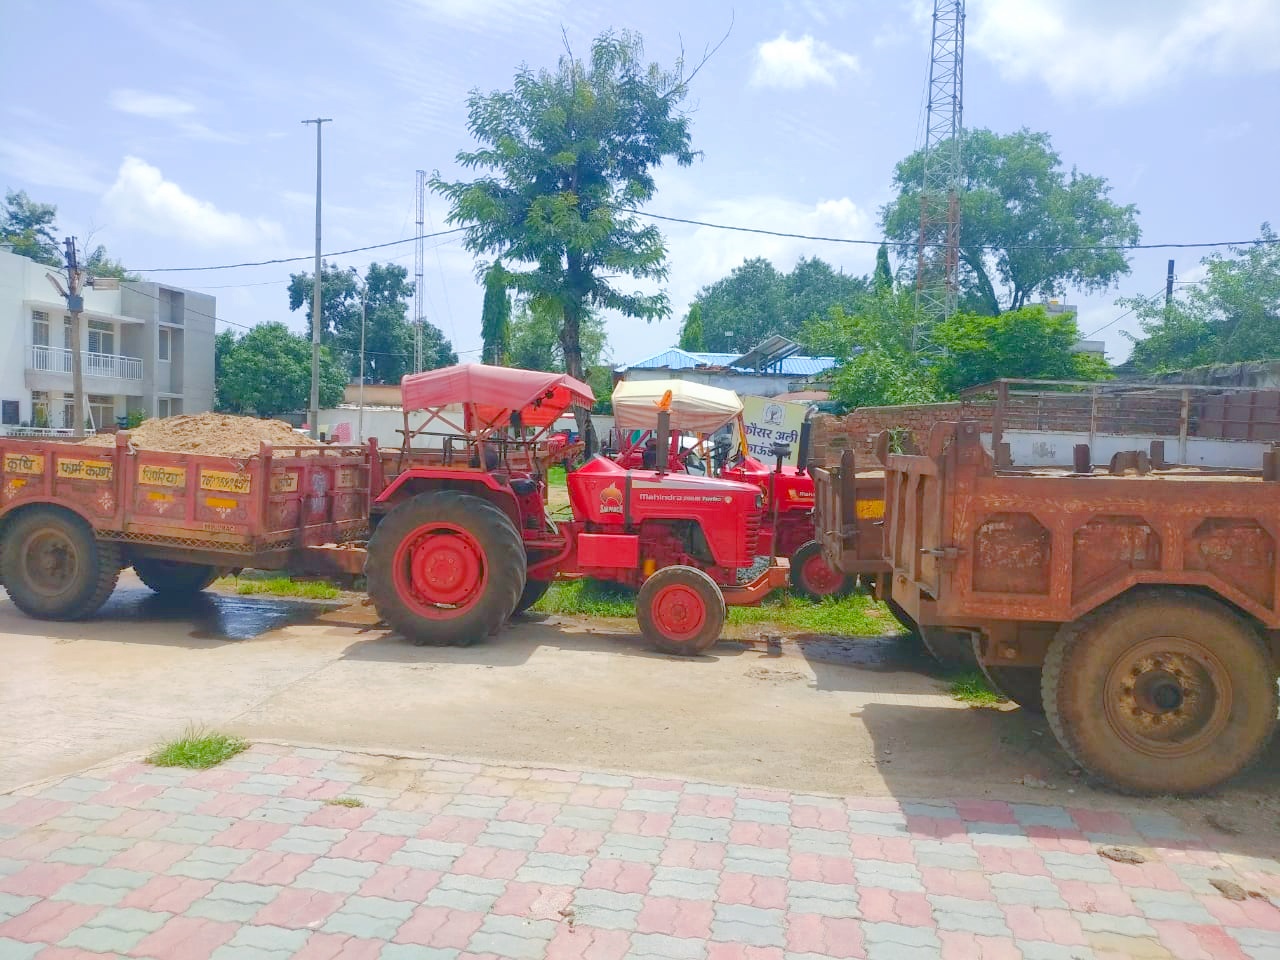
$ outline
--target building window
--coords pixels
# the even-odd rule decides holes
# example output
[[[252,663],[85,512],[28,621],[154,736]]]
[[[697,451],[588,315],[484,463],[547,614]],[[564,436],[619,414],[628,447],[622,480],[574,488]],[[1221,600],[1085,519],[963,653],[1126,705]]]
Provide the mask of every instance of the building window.
[[[92,422],[95,429],[100,430],[113,423],[115,403],[113,397],[105,395],[95,395],[91,394],[87,397]]]
[[[73,340],[72,335],[72,322],[70,316],[64,316],[63,321],[63,345],[64,349],[71,349]]]
[[[157,405],[157,417],[164,418],[170,416],[170,398],[158,398]]]
[[[65,429],[74,429],[75,425],[75,398],[73,393],[63,393],[62,398],[62,408],[61,427]]]
[[[161,361],[167,361],[171,360],[171,349],[172,331],[162,326],[159,330],[159,340],[157,357]]]
[[[32,311],[32,345],[44,347],[49,347],[49,316],[47,312],[41,311]]]
[[[5,400],[0,402],[0,423],[7,425],[18,425],[20,420],[19,413],[19,402],[16,400]]]
[[[88,323],[88,352],[102,354],[115,354],[115,332],[113,324],[108,322],[90,319]]]

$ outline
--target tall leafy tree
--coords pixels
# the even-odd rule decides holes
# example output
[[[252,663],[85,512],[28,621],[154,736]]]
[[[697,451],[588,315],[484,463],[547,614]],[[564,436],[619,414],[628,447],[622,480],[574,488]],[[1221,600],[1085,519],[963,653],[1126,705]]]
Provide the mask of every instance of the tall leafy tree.
[[[1091,292],[1106,289],[1130,271],[1126,252],[1108,247],[1135,243],[1141,238],[1136,206],[1113,203],[1107,179],[1065,169],[1047,134],[1024,129],[1005,137],[981,128],[965,132],[963,145],[966,183],[960,198],[961,217],[960,250],[963,308],[992,315],[1025,306],[1035,298],[1062,294],[1068,286]],[[881,210],[883,230],[889,239],[909,243],[918,236],[924,156],[919,150],[897,164],[893,183],[899,195]]]
[[[655,194],[654,170],[669,158],[682,166],[693,163],[689,117],[681,108],[692,74],[686,75],[682,59],[671,70],[645,60],[642,41],[636,33],[600,34],[583,60],[566,50],[555,70],[518,69],[512,90],[469,95],[467,125],[481,147],[456,155],[461,167],[480,174],[476,180],[445,181],[437,175],[431,185],[451,202],[450,223],[466,225],[465,243],[472,252],[502,259],[511,288],[528,297],[557,303],[563,319],[558,335],[567,371],[580,379],[585,373],[581,336],[584,320],[596,308],[647,321],[670,314],[667,295],[626,292],[614,283],[619,276],[661,282],[667,275],[665,242],[655,226],[642,223],[633,211]],[[586,410],[577,410],[579,430],[593,447],[594,436]]]
[[[932,340],[944,353],[933,372],[942,391],[949,394],[1000,378],[1095,380],[1109,378],[1110,369],[1105,360],[1095,355],[1075,352],[1074,348],[1080,337],[1074,313],[1049,314],[1042,305],[1032,305],[995,316],[958,312],[933,327]]]
[[[889,253],[887,244],[882,242],[877,251],[875,268],[873,274],[872,285],[875,291],[891,290],[893,286],[893,274],[890,262]]]
[[[1271,225],[1263,223],[1260,230],[1261,244],[1231,249],[1228,255],[1216,253],[1202,260],[1207,272],[1204,280],[1166,305],[1163,296],[1123,299],[1118,302],[1136,311],[1143,336],[1135,337],[1131,365],[1140,373],[1168,372],[1210,363],[1227,363],[1280,358],[1280,243]]]
[[[870,288],[868,278],[846,275],[817,257],[801,259],[790,273],[779,272],[767,258],[747,259],[727,276],[700,290],[694,301],[700,312],[703,343],[711,351],[744,352],[774,333],[797,339],[804,324],[815,317],[824,317],[833,306],[851,311]]]
[[[63,265],[63,251],[56,237],[56,205],[33,202],[25,191],[7,191],[0,214],[0,242],[12,244],[14,253],[48,265],[59,266]]]
[[[683,350],[699,352],[706,350],[701,305],[695,302],[691,306],[682,324],[678,346]]]
[[[511,299],[508,292],[505,276],[500,263],[495,263],[485,274],[485,293],[483,302],[481,326],[482,342],[482,362],[501,366],[505,361],[510,334]]]
[[[308,408],[310,396],[311,370],[311,339],[294,333],[281,323],[273,322],[258,325],[239,338],[228,338],[225,333],[219,335],[216,345],[221,355],[215,392],[223,410],[240,413],[252,413],[264,418]],[[341,363],[335,360],[328,348],[322,346],[320,372],[320,403],[322,407],[333,407],[342,401],[347,377]]]
[[[365,378],[368,383],[397,384],[405,373],[411,372],[414,353],[414,330],[408,319],[408,304],[413,295],[414,285],[408,278],[407,269],[401,265],[370,263],[362,280],[353,268],[342,268],[335,264],[323,263],[322,268],[323,321],[322,343],[332,349],[354,380],[360,376],[360,346],[362,315],[362,294],[365,299]],[[441,330],[425,323],[422,333],[424,368],[431,369],[456,363],[457,357]],[[288,290],[290,310],[304,309],[310,325],[313,283],[311,273],[292,274]]]

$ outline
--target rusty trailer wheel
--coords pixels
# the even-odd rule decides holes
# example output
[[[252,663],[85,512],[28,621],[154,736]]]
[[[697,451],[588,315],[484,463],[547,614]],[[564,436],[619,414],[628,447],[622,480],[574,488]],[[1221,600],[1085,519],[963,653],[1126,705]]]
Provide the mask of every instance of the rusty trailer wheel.
[[[509,517],[487,500],[453,490],[420,494],[400,504],[382,519],[370,541],[366,569],[367,589],[380,615],[395,629],[419,645],[470,645],[497,631],[515,609],[525,587],[526,554],[519,534]]]
[[[98,540],[87,523],[73,513],[57,507],[42,506],[25,509],[4,524],[0,555],[0,579],[14,604],[28,616],[49,620],[75,620],[87,618],[98,610],[114,590],[122,564],[119,546],[111,542]]]
[[[696,656],[713,646],[719,638],[726,616],[723,595],[715,582],[704,572],[696,568],[678,565],[661,569],[648,578],[642,586],[637,597],[637,615],[642,635],[658,649],[666,653],[681,656]]]
[[[1084,769],[1121,790],[1138,794],[1203,792],[1251,765],[1265,749],[1275,726],[1277,711],[1276,669],[1261,638],[1251,625],[1217,601],[1187,591],[1168,590],[1136,594],[1113,602],[1060,631],[1046,658],[1042,689],[1047,716],[1060,744]]]
[[[138,558],[133,561],[134,572],[145,585],[155,593],[165,596],[190,596],[205,590],[223,573],[220,569],[211,565],[178,562],[148,558]]]
[[[794,593],[811,600],[819,600],[831,597],[842,597],[848,595],[854,587],[854,580],[841,572],[832,568],[823,555],[820,544],[812,539],[799,547],[791,557],[791,588]]]

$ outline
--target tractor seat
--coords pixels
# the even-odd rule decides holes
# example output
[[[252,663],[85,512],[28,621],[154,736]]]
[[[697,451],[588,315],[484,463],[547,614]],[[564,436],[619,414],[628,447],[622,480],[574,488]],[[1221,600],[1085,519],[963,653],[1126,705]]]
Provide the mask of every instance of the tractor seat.
[[[528,478],[511,478],[510,485],[513,491],[517,494],[523,496],[531,495],[537,491],[537,482]]]

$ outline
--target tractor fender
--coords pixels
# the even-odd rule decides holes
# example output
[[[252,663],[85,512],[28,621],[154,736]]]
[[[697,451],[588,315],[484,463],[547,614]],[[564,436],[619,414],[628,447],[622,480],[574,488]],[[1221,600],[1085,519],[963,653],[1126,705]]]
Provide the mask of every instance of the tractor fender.
[[[501,483],[488,473],[410,469],[400,474],[384,489],[374,502],[388,508],[420,493],[442,490],[452,490],[476,496],[491,502],[509,516],[517,529],[521,529],[522,519],[515,494],[509,487]]]

